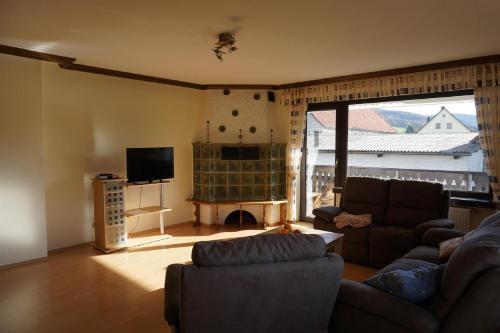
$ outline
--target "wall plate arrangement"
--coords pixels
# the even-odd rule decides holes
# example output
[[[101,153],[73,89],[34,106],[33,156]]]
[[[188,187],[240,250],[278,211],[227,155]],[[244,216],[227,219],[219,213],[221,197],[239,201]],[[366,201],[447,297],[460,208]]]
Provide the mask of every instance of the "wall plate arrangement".
[[[225,132],[226,131],[226,127],[224,125],[220,125],[218,129],[219,129],[220,132]]]
[[[232,114],[235,118],[236,117],[239,115],[239,111],[237,109],[233,109],[235,110],[232,110]]]
[[[252,133],[252,134],[256,132],[256,127],[255,126],[251,126],[249,129],[250,133]]]
[[[225,95],[229,95],[230,94],[230,90],[226,88],[226,89],[223,90],[223,94]]]
[[[260,94],[259,93],[255,93],[253,97],[254,97],[255,100],[259,100],[260,98]]]

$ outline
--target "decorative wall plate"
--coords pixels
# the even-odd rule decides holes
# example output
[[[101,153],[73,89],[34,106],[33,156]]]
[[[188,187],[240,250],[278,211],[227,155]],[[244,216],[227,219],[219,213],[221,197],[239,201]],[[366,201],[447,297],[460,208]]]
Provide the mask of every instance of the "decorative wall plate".
[[[230,94],[230,90],[228,89],[224,89],[223,92],[224,95],[229,95]]]
[[[254,97],[255,100],[259,100],[260,98],[260,94],[259,93],[255,93],[253,97]]]
[[[235,110],[232,110],[232,115],[235,117],[239,115],[239,111],[237,109],[233,109]]]
[[[249,129],[250,133],[255,133],[256,131],[256,127],[255,126],[251,126]]]
[[[224,125],[220,125],[218,129],[219,129],[220,132],[225,132],[226,128]]]

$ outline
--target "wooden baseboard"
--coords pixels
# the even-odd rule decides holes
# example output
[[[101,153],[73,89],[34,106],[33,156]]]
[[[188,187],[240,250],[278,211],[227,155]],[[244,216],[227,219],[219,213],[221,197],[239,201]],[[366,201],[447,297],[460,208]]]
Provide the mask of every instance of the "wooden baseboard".
[[[56,254],[63,252],[69,251],[71,250],[94,245],[94,241],[90,242],[89,242],[77,244],[69,246],[51,250],[48,251],[48,256]]]
[[[47,255],[46,257],[42,257],[29,260],[0,266],[0,271],[6,270],[23,266],[35,263],[47,261],[48,259]]]

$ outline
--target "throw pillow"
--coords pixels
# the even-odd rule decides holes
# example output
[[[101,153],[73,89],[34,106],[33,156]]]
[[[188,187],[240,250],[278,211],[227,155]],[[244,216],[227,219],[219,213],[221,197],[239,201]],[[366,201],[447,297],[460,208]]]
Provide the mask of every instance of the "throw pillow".
[[[393,268],[387,271],[385,269],[366,280],[364,283],[415,304],[421,303],[434,294],[439,289],[442,270],[442,266],[420,260],[412,259],[408,259],[398,268],[397,261],[390,265]]]
[[[465,237],[455,237],[439,243],[439,259],[442,261],[446,261],[450,258],[453,253],[463,241]]]

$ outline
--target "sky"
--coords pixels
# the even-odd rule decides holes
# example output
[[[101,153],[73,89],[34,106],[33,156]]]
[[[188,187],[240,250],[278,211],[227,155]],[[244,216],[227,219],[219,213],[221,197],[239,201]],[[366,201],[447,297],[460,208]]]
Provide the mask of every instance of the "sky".
[[[474,101],[472,96],[460,97],[460,100],[456,100],[456,98],[436,99],[400,102],[394,102],[371,104],[362,104],[358,106],[350,106],[354,109],[358,108],[362,109],[371,108],[378,108],[386,110],[390,110],[410,112],[428,116],[432,116],[438,113],[443,105],[445,107],[453,114],[457,113],[475,115],[476,113]]]

